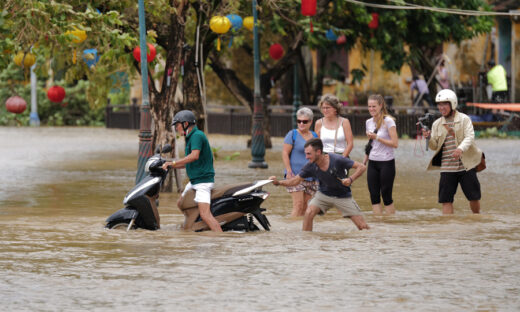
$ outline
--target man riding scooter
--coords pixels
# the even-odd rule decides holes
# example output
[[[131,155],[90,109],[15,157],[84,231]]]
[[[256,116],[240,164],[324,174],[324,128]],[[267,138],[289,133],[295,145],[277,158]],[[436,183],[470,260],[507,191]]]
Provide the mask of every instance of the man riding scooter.
[[[187,192],[193,189],[195,192],[195,201],[197,204],[201,218],[209,227],[213,231],[222,232],[222,228],[210,211],[211,191],[214,187],[214,177],[215,173],[213,165],[213,157],[211,148],[208,140],[205,134],[197,128],[195,115],[190,110],[182,110],[175,115],[172,125],[178,133],[180,132],[184,134],[186,143],[185,146],[185,157],[175,161],[163,163],[162,169],[167,169],[168,167],[179,168],[185,168],[190,181],[186,186],[177,204],[179,206]]]

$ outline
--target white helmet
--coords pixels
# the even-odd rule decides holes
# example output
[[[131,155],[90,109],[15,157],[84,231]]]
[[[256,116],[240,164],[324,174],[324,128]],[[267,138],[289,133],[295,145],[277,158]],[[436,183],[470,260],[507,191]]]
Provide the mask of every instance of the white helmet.
[[[456,110],[458,104],[457,99],[455,92],[449,89],[443,89],[436,94],[435,101],[436,103],[443,102],[450,102],[452,110]]]

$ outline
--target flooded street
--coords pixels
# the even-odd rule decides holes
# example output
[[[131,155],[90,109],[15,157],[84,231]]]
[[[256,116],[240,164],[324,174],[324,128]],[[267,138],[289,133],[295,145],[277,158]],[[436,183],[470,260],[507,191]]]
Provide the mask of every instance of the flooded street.
[[[189,233],[178,230],[183,217],[174,204],[179,194],[161,194],[160,210],[162,229],[154,232],[142,230],[128,232],[104,229],[104,220],[122,206],[122,199],[134,184],[137,164],[138,132],[134,130],[118,130],[99,128],[0,128],[0,298],[2,311],[244,311],[520,311],[520,223],[518,189],[520,181],[520,140],[484,139],[476,141],[486,154],[488,168],[479,174],[483,194],[481,215],[472,215],[460,187],[455,198],[455,215],[443,217],[437,199],[439,172],[426,172],[429,154],[423,155],[424,141],[402,140],[396,152],[397,176],[393,192],[397,214],[391,217],[372,216],[365,176],[353,184],[354,197],[364,212],[371,231],[358,231],[349,219],[342,219],[336,209],[315,218],[314,233],[301,232],[302,219],[290,217],[291,200],[284,188],[268,185],[264,188],[272,194],[263,205],[273,228],[270,232],[242,233]],[[244,136],[209,135],[211,145],[219,150],[215,166],[217,183],[247,182],[283,174],[281,158],[282,138],[273,139],[274,148],[266,152],[267,170],[246,168],[252,156],[245,146],[248,138]],[[361,161],[365,138],[357,138],[352,158]],[[241,154],[232,161],[225,158],[237,151]]]

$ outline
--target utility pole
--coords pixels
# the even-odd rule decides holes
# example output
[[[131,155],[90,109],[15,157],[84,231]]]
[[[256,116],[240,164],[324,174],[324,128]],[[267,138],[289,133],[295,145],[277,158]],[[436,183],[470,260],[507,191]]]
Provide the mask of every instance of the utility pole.
[[[264,169],[269,167],[264,160],[265,152],[265,147],[263,131],[263,110],[260,92],[260,80],[259,57],[258,23],[257,20],[257,1],[253,0],[252,4],[254,23],[253,29],[254,53],[254,104],[253,120],[252,139],[251,146],[252,160],[248,165],[249,168],[260,168]]]
[[[142,101],[140,117],[139,147],[138,160],[138,165],[136,177],[136,184],[139,183],[144,176],[144,167],[148,159],[152,156],[151,127],[151,119],[149,97],[148,82],[147,53],[148,49],[146,39],[146,32],[145,15],[144,0],[139,0],[138,5],[140,44],[140,57],[142,88]]]

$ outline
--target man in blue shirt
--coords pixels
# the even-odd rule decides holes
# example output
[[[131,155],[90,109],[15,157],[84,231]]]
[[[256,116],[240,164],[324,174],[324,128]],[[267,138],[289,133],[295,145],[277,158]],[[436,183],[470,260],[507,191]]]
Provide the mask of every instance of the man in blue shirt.
[[[369,228],[364,219],[359,207],[353,198],[350,187],[354,181],[363,174],[366,168],[363,164],[351,160],[340,155],[323,153],[323,144],[320,138],[315,138],[308,140],[305,144],[305,154],[308,162],[302,169],[299,174],[289,179],[278,181],[274,175],[270,177],[274,185],[293,186],[302,182],[305,178],[312,177],[316,178],[319,182],[319,190],[311,200],[305,214],[302,231],[312,231],[313,227],[313,220],[317,213],[324,213],[329,209],[335,206],[341,212],[344,217],[349,217],[358,228],[360,230]],[[346,173],[349,168],[354,168],[355,172],[350,176],[346,178]]]
[[[190,181],[186,186],[180,198],[185,196],[188,191],[192,189],[196,192],[194,200],[197,204],[201,218],[209,227],[213,231],[222,232],[221,226],[212,214],[210,209],[211,195],[211,191],[214,186],[214,178],[215,172],[213,166],[213,156],[209,142],[205,134],[197,128],[194,114],[188,110],[184,110],[177,113],[174,118],[172,126],[174,126],[177,132],[184,133],[186,142],[185,151],[185,157],[176,161],[163,163],[163,170],[169,167],[178,168],[185,168]]]

